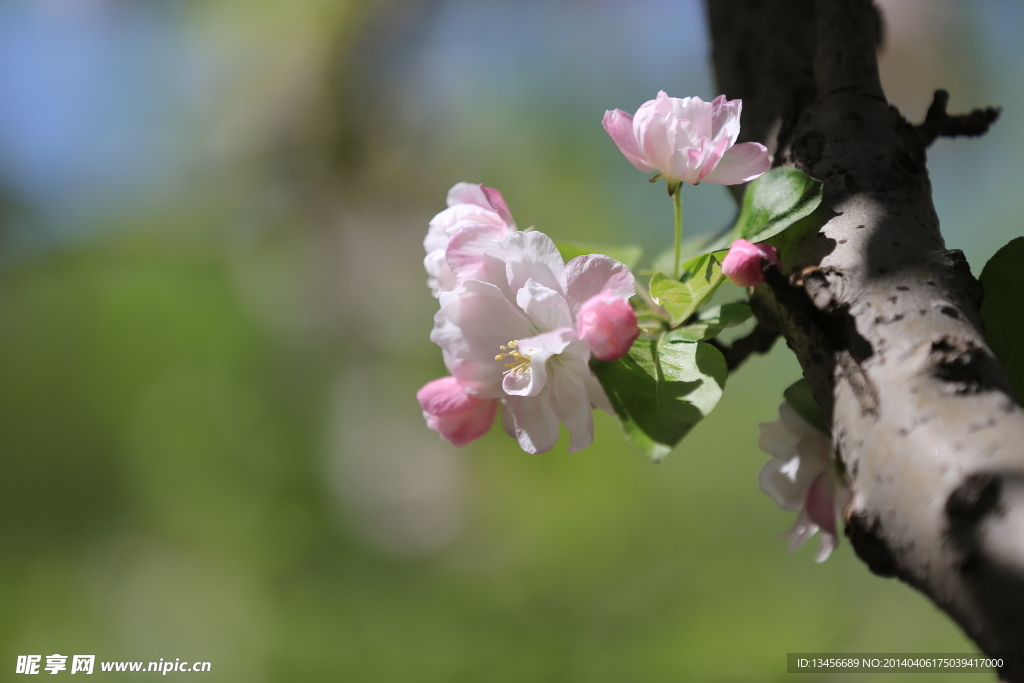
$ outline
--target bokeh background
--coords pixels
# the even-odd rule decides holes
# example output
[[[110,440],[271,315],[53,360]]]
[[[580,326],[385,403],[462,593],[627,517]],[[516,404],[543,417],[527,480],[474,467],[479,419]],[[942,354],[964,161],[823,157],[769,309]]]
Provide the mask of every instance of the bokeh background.
[[[757,422],[774,419],[781,393],[801,372],[784,346],[734,375],[718,410],[657,467],[629,448],[610,416],[598,415],[596,444],[581,453],[524,454],[499,430],[458,451],[425,428],[413,393],[445,370],[428,336],[436,303],[424,285],[421,238],[451,184],[466,179],[502,189],[520,226],[534,225],[557,239],[640,243],[650,258],[671,241],[671,202],[620,156],[599,125],[606,108],[634,110],[658,91],[714,97],[702,6],[694,0],[37,0],[0,2],[0,670],[12,677],[17,654],[96,654],[99,660],[211,660],[207,681],[532,682],[785,681],[786,652],[969,652],[974,650],[947,618],[905,586],[870,575],[845,543],[825,565],[812,562],[818,539],[791,556],[777,536],[794,521],[758,491]],[[935,87],[952,91],[951,111],[995,103],[1006,109],[992,133],[979,140],[938,140],[929,155],[936,202],[949,247],[964,249],[976,274],[999,245],[1022,232],[1024,160],[1024,5],[1014,0],[888,0],[883,76],[890,98],[913,120],[921,120]],[[703,185],[685,194],[689,234],[708,234],[728,224],[734,209],[724,188]],[[97,674],[101,679],[148,680],[147,674]],[[905,681],[905,674],[856,679]]]

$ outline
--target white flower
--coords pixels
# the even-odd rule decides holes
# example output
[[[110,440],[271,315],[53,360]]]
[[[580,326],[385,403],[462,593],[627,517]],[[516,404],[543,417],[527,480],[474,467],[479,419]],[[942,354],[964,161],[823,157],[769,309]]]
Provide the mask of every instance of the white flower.
[[[504,199],[499,191],[482,185],[462,182],[455,185],[449,190],[446,201],[448,208],[436,215],[430,222],[424,245],[427,254],[424,260],[424,266],[428,274],[428,283],[434,296],[438,297],[441,292],[453,290],[457,283],[446,261],[446,250],[452,238],[463,230],[487,241],[498,240],[517,229]],[[473,255],[464,249],[463,257],[467,258]]]
[[[524,450],[533,453],[549,450],[557,440],[560,421],[570,431],[570,453],[581,449],[593,442],[593,407],[612,412],[608,399],[588,365],[592,351],[579,336],[575,320],[583,304],[596,295],[628,298],[635,293],[634,278],[625,265],[604,255],[580,256],[565,264],[553,242],[543,233],[513,231],[499,241],[487,239],[485,231],[463,230],[449,241],[445,258],[457,286],[440,294],[440,307],[430,339],[442,347],[447,367],[464,391],[479,398],[501,398],[503,424]]]
[[[773,457],[760,471],[760,487],[781,509],[800,513],[796,522],[784,535],[790,539],[789,551],[794,552],[818,531],[822,531],[821,549],[816,558],[817,563],[827,559],[838,542],[837,517],[849,502],[850,492],[836,471],[831,438],[811,425],[786,402],[779,406],[780,421],[760,423],[759,447]]]

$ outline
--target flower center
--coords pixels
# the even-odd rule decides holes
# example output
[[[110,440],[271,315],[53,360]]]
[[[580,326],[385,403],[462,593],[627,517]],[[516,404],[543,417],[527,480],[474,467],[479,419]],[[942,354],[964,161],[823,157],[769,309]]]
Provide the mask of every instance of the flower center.
[[[506,359],[510,361],[504,364],[505,369],[503,375],[512,374],[519,376],[530,370],[530,357],[523,355],[518,349],[518,340],[511,340],[507,345],[503,345],[499,347],[504,353],[500,353],[495,356],[495,360],[500,361]]]

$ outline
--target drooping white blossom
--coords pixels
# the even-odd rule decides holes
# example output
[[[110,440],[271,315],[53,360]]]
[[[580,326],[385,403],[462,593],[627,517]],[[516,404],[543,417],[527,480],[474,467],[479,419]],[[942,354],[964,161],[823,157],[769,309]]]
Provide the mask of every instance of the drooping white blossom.
[[[821,548],[816,558],[817,563],[826,560],[838,543],[837,518],[850,500],[850,491],[837,472],[833,446],[831,438],[807,422],[792,406],[784,402],[779,407],[780,420],[760,424],[759,447],[773,457],[760,471],[760,488],[783,510],[800,513],[795,523],[784,535],[790,539],[789,549],[792,553],[820,530],[822,534]]]

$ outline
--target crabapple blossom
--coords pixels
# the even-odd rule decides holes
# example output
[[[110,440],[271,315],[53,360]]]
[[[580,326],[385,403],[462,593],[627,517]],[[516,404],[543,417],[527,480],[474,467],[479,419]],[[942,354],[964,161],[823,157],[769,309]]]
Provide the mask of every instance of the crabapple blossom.
[[[782,403],[779,408],[780,421],[760,423],[759,447],[773,457],[762,469],[759,478],[760,487],[781,509],[800,513],[795,523],[784,535],[790,539],[789,551],[794,552],[818,531],[822,532],[821,548],[816,558],[817,563],[825,561],[838,543],[837,517],[850,501],[850,491],[836,471],[831,438],[811,425],[787,403]]]
[[[449,190],[447,197],[447,208],[439,213],[430,221],[427,235],[423,241],[427,254],[424,260],[424,266],[428,274],[428,283],[434,296],[438,297],[442,291],[451,291],[458,283],[446,260],[445,253],[450,240],[464,229],[473,235],[472,239],[467,235],[462,237],[480,246],[489,240],[497,240],[517,229],[504,198],[499,191],[482,185],[462,182],[455,185]],[[480,264],[467,262],[462,264],[464,275],[470,275],[473,265]],[[467,250],[463,250],[466,256],[471,256]]]
[[[746,182],[763,174],[771,166],[766,146],[755,142],[735,144],[740,128],[741,99],[727,101],[723,94],[708,104],[698,97],[672,98],[661,90],[655,99],[644,103],[633,116],[621,110],[608,110],[603,117],[603,126],[620,150],[635,167],[644,172],[656,171],[670,182],[696,184],[703,182],[728,185]]]
[[[634,278],[625,265],[606,256],[593,254],[578,257],[565,264],[551,239],[540,232],[511,232],[498,241],[463,238],[467,231],[463,230],[448,243],[445,258],[458,284],[452,291],[442,291],[431,339],[441,347],[447,367],[463,391],[479,399],[501,399],[502,423],[523,449],[533,454],[549,450],[557,440],[560,422],[566,425],[570,434],[570,452],[578,451],[593,442],[593,407],[613,412],[605,393],[588,365],[592,353],[577,327],[578,316],[588,300],[598,295],[625,300],[635,293]],[[466,262],[472,265],[473,278],[463,272]]]
[[[497,413],[498,399],[482,399],[466,393],[455,378],[448,376],[430,382],[422,387],[417,393],[417,398],[423,411],[423,415],[429,428],[439,432],[442,438],[455,446],[460,447],[481,437],[489,430]]]
[[[637,317],[631,305],[624,299],[607,290],[588,299],[581,307],[577,316],[577,328],[579,336],[589,347],[594,357],[606,361],[614,361],[626,355],[640,332]]]
[[[765,281],[762,269],[762,260],[766,258],[777,266],[781,266],[776,250],[773,246],[762,243],[754,244],[744,239],[739,239],[733,243],[721,264],[722,272],[733,283],[743,287],[755,286]]]

